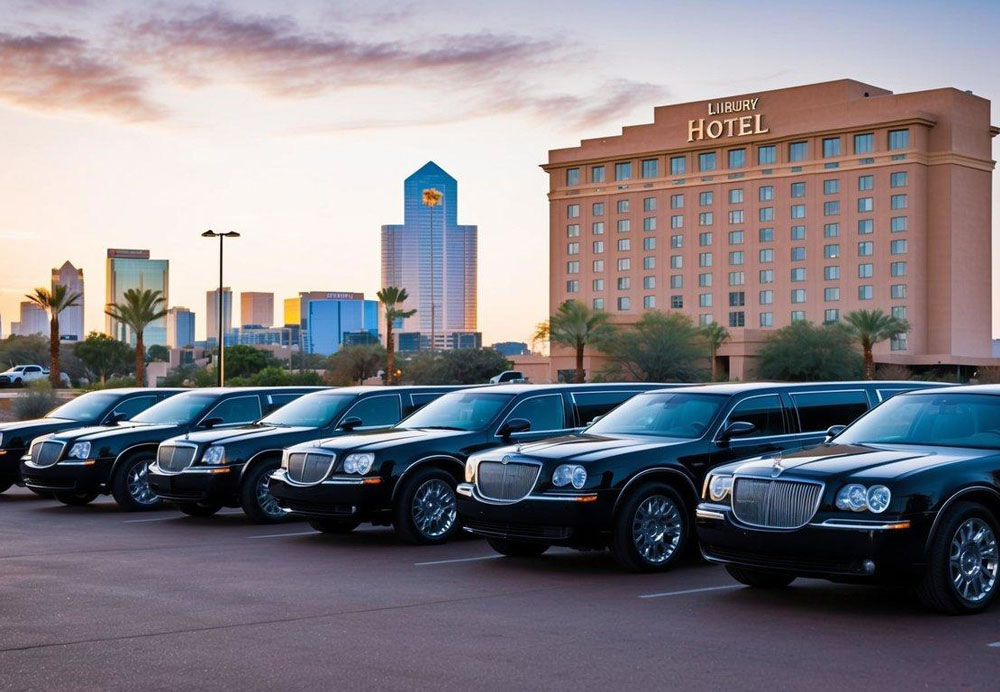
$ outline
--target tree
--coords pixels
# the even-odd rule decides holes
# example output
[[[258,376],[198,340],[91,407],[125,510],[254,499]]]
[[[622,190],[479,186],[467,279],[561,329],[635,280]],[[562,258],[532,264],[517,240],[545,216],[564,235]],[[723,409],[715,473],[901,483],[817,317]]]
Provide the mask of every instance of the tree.
[[[585,379],[583,363],[585,349],[589,346],[599,348],[612,339],[617,330],[609,321],[609,315],[602,311],[595,311],[580,301],[571,300],[563,303],[547,322],[543,322],[537,325],[533,341],[541,341],[548,340],[552,343],[574,349],[576,360],[575,382],[582,383]]]
[[[896,337],[909,331],[910,327],[907,321],[885,313],[880,309],[871,310],[863,309],[850,312],[845,315],[845,321],[851,326],[862,349],[864,368],[864,379],[869,380],[875,379],[875,365],[872,350],[876,344]]]
[[[365,380],[377,375],[380,369],[385,368],[387,353],[386,349],[380,344],[371,345],[355,345],[343,347],[328,359],[327,370],[327,378],[330,384],[341,386],[355,384],[362,384]]]
[[[49,354],[49,341],[44,337],[36,335],[25,336],[11,335],[0,343],[0,363],[6,367],[21,364],[41,364]]]
[[[644,313],[640,319],[632,328],[621,330],[615,339],[605,344],[604,351],[612,363],[607,369],[607,374],[613,377],[649,382],[687,382],[701,380],[704,376],[704,361],[708,354],[708,346],[701,331],[694,324],[690,317],[681,313],[665,313],[651,310]]]
[[[763,379],[786,381],[814,381],[854,379],[860,375],[862,368],[862,358],[856,347],[855,337],[850,329],[840,323],[818,326],[806,321],[798,321],[777,330],[766,338],[759,353],[758,376]]]
[[[400,307],[409,297],[406,289],[391,286],[383,288],[376,294],[382,305],[386,322],[386,372],[385,381],[387,385],[392,385],[396,381],[394,336],[393,331],[395,324],[398,320],[406,319],[416,314],[417,310],[404,310]]]
[[[724,342],[728,340],[730,336],[729,332],[719,323],[713,322],[704,326],[701,331],[703,336],[708,344],[710,351],[711,379],[713,382],[717,380],[717,356],[718,350]]]
[[[61,387],[59,315],[66,308],[76,306],[82,294],[69,292],[66,285],[60,284],[55,284],[51,291],[43,287],[34,289],[34,293],[24,296],[38,307],[49,312],[50,318],[50,335],[49,339],[50,359],[50,382],[53,388]]]
[[[145,328],[154,321],[166,315],[164,307],[165,302],[160,290],[142,289],[129,289],[124,293],[122,302],[112,305],[105,311],[107,315],[129,327],[135,336],[136,380],[138,386],[144,386],[144,376],[145,350],[143,336]]]
[[[99,377],[101,385],[105,385],[108,376],[115,373],[124,373],[128,371],[130,361],[135,357],[132,349],[126,344],[102,333],[91,331],[83,341],[75,345],[74,353],[84,364],[91,373]]]
[[[225,359],[227,379],[234,378],[244,378],[255,375],[266,368],[281,366],[271,352],[257,349],[248,345],[236,345],[225,348]]]
[[[150,346],[147,350],[147,360],[150,362],[156,361],[161,362],[169,362],[170,353],[168,348],[165,346],[157,344]]]
[[[496,350],[489,348],[465,349],[437,352],[422,352],[411,355],[403,365],[403,381],[410,384],[478,384],[488,382],[491,377],[499,373],[512,368],[513,364]]]
[[[252,375],[241,377],[227,378],[227,386],[302,386],[323,385],[323,380],[319,374],[313,371],[308,371],[300,374],[286,370],[279,366],[271,365]],[[202,386],[200,379],[195,378],[195,386]],[[206,386],[214,386],[214,380]]]

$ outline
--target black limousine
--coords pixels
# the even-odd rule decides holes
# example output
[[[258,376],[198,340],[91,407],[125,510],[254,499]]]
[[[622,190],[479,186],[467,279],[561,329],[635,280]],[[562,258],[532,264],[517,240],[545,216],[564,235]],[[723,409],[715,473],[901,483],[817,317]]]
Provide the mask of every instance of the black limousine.
[[[676,388],[637,395],[580,433],[521,445],[504,447],[473,455],[466,465],[465,482],[458,487],[457,512],[467,531],[487,537],[492,548],[505,555],[537,556],[554,544],[586,549],[609,547],[620,565],[636,571],[666,570],[683,554],[693,534],[694,513],[702,480],[710,468],[738,459],[820,443],[831,425],[848,423],[884,400],[917,384],[885,381],[794,384],[722,384]]]
[[[867,582],[914,587],[921,600],[933,609],[955,614],[982,612],[997,597],[1000,525],[1000,386],[984,385],[914,392],[894,398],[841,431],[833,429],[829,442],[790,454],[768,455],[714,469],[706,480],[696,519],[703,555],[712,562],[724,564],[736,580],[755,587],[784,587],[800,576],[847,582]]]

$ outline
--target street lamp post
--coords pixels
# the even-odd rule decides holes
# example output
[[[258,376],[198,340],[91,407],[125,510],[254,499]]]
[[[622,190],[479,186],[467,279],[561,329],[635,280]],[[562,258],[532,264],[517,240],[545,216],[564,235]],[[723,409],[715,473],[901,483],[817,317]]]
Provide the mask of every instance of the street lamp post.
[[[217,366],[217,383],[220,387],[224,386],[224,333],[223,326],[224,304],[223,279],[223,244],[224,238],[237,238],[241,235],[236,231],[222,232],[216,232],[212,230],[207,230],[200,235],[210,238],[219,237],[219,275],[218,298],[218,309],[217,316],[219,356]]]

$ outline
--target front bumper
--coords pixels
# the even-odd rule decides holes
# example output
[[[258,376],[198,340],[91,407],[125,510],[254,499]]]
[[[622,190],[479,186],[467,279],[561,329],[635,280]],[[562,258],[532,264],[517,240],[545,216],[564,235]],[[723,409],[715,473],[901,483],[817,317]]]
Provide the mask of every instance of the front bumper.
[[[108,493],[107,480],[114,462],[114,458],[79,460],[63,460],[51,466],[39,467],[22,458],[20,465],[20,476],[25,486],[33,489],[53,492]]]
[[[314,485],[300,485],[289,480],[284,469],[278,469],[271,477],[269,488],[271,493],[280,506],[299,516],[311,518],[341,519],[350,518],[365,521],[375,519],[378,515],[391,513],[391,492],[383,478],[376,476],[367,477],[359,476],[348,477],[337,475]]]
[[[905,519],[889,518],[883,521],[854,520],[850,518],[818,515],[806,526],[793,530],[769,530],[746,526],[734,517],[729,506],[703,502],[696,510],[696,526],[703,556],[710,562],[840,581],[873,581],[890,580],[918,573],[925,565],[924,544],[934,514],[919,514]]]
[[[164,473],[154,462],[149,468],[147,477],[150,487],[158,496],[168,501],[233,506],[238,502],[240,466],[190,467],[179,473]]]
[[[513,503],[500,503],[483,498],[472,483],[462,483],[456,488],[457,511],[466,531],[477,535],[556,545],[565,545],[575,547],[598,547],[605,544],[611,529],[613,509],[617,493],[609,490],[573,493],[532,495]]]

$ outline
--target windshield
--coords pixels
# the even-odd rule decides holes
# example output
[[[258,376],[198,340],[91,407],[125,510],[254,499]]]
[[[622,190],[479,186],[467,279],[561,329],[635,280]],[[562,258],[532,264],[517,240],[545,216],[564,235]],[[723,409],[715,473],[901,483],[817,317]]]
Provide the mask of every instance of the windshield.
[[[320,427],[326,426],[339,416],[348,405],[356,399],[358,395],[350,394],[334,395],[323,393],[304,396],[292,401],[264,418],[259,422],[266,425]]]
[[[47,414],[46,418],[56,418],[70,420],[85,423],[97,422],[105,411],[121,397],[117,393],[93,392],[85,394],[58,407]]]
[[[471,431],[480,430],[486,427],[514,397],[508,394],[470,392],[454,392],[442,396],[429,403],[396,426],[409,429],[418,428],[432,428]]]
[[[637,395],[618,406],[586,430],[586,434],[605,435],[647,435],[685,439],[695,439],[703,434],[727,399],[721,395],[680,393],[658,393]]]
[[[154,405],[132,418],[130,422],[149,424],[185,424],[194,422],[205,410],[208,406],[218,399],[218,395],[190,392],[176,395]]]
[[[1000,396],[984,394],[898,395],[869,412],[835,439],[838,444],[856,444],[871,443],[954,446],[993,449],[1000,449]]]

